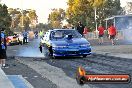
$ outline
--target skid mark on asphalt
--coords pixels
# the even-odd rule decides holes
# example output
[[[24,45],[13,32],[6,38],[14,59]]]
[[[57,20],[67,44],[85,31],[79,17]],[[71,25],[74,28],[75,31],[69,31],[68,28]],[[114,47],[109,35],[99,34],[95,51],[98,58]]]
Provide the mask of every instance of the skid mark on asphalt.
[[[27,65],[31,68],[38,72],[39,73],[44,77],[45,77],[54,83],[60,88],[99,88],[95,86],[93,87],[91,87],[88,85],[81,86],[77,84],[76,80],[67,76],[66,75],[62,70],[56,67],[50,65],[46,63],[41,61],[42,62],[38,61],[33,61],[26,59],[19,59],[20,62]]]
[[[38,67],[40,68],[34,70],[42,69],[41,70],[41,71],[40,70],[41,75],[46,75],[44,74],[41,73],[41,72],[43,69],[48,69],[45,71],[49,70],[47,71],[52,73],[53,72],[55,73],[52,74],[56,75],[54,74],[62,74],[57,71],[54,71],[56,72],[53,71],[57,68],[58,69],[60,69],[64,71],[63,75],[65,72],[65,77],[66,75],[75,80],[75,76],[76,72],[78,66],[82,65],[86,70],[88,73],[89,74],[93,74],[102,73],[106,74],[107,72],[110,73],[110,72],[113,73],[120,73],[120,69],[116,71],[113,70],[115,69],[109,69],[112,67],[108,65],[108,67],[106,64],[106,68],[104,64],[94,63],[89,61],[90,58],[90,60],[92,59],[97,60],[95,59],[100,59],[98,58],[88,57],[88,59],[84,58],[86,59],[82,58],[78,59],[79,58],[75,59],[77,58],[67,59],[69,58],[65,59],[53,59],[38,61],[33,61],[33,63],[31,59],[22,59],[24,60],[23,63],[27,63],[26,64],[31,66],[31,68],[34,64],[35,68]],[[97,88],[95,87],[100,88],[131,88],[131,85],[132,83],[128,84],[89,84],[87,85],[91,88]],[[59,75],[56,77],[62,78],[63,78],[63,77]],[[50,64],[47,66],[45,66],[46,63]],[[50,66],[53,67],[51,70],[50,67]],[[54,67],[56,68],[54,69],[53,69]],[[124,71],[125,73],[125,68]],[[39,63],[39,67],[38,65]],[[51,80],[50,78],[49,80]],[[55,79],[54,81],[56,81]],[[58,83],[57,85],[59,85]],[[31,63],[28,63],[29,62]],[[56,82],[55,83],[56,85]]]
[[[128,75],[128,73],[132,74],[132,70],[129,69],[131,68],[124,68],[129,66],[127,66],[127,63],[129,63],[131,62],[127,62],[115,60],[111,61],[113,60],[109,58],[105,59],[107,58],[100,59],[96,57],[97,58],[89,57],[88,58],[74,59],[69,60],[71,59],[60,60],[62,59],[47,60],[46,62],[51,65],[59,68],[63,70],[67,75],[68,76],[74,78],[75,78],[75,74],[78,66],[83,66],[86,70],[88,73],[89,74],[99,74],[97,73],[106,74],[122,74],[127,73]],[[127,85],[127,84],[120,85],[116,84],[118,85],[112,84],[114,85],[110,84],[100,84],[98,85],[97,83],[97,86],[101,86],[98,88],[120,88],[118,87],[123,88],[130,88],[130,87],[132,83],[130,84]],[[122,65],[125,67],[123,68],[121,67],[123,66],[116,63],[118,62],[122,64],[123,62],[126,63],[126,64]],[[106,87],[109,85],[111,87]],[[112,62],[112,64],[109,63]]]

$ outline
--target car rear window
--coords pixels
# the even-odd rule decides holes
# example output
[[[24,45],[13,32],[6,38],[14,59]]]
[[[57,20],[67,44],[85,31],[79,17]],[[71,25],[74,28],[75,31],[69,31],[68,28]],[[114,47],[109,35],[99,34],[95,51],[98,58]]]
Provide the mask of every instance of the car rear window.
[[[66,35],[70,35],[69,34],[73,36],[73,38],[82,38],[81,34],[79,33],[75,30],[55,30],[51,32],[51,39],[62,39],[66,37]]]

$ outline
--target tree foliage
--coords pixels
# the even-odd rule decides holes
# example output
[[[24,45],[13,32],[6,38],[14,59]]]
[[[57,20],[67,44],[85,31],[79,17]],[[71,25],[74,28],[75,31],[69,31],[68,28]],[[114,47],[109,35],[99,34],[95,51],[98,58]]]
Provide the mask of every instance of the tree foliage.
[[[96,19],[97,17],[96,21],[98,22],[98,24],[102,23],[100,24],[105,24],[105,23],[104,19],[110,17],[114,15],[118,15],[122,13],[121,12],[122,9],[120,5],[120,0],[68,0],[68,7],[66,13],[66,17],[68,22],[74,25],[76,25],[77,22],[80,21],[85,25],[86,25],[90,28],[88,29],[94,30],[95,28],[95,7],[96,9]]]
[[[87,0],[89,1],[91,6],[94,7],[100,7],[104,5],[105,1],[106,0]]]
[[[0,4],[0,26],[1,28],[5,28],[6,34],[10,34],[11,33],[10,28],[11,22],[11,18],[9,14],[8,13],[7,7],[8,8],[4,3],[4,5]]]
[[[127,3],[125,7],[125,13],[128,14],[132,14],[132,2],[127,2]]]
[[[63,20],[65,19],[65,10],[64,10],[60,8],[58,9],[52,9],[52,11],[49,15],[48,20],[49,25],[50,24],[52,28],[61,28],[62,24],[61,26]]]
[[[31,28],[30,27],[34,28],[35,26],[36,28],[37,18],[38,17],[35,10],[30,9],[22,10],[18,8],[17,9],[9,8],[8,10],[10,15],[12,19],[11,26],[12,29],[18,29],[16,30],[21,29],[27,30]]]
[[[36,28],[40,31],[41,30],[45,32],[50,29],[51,29],[51,25],[49,24],[48,24],[41,23],[37,24]]]

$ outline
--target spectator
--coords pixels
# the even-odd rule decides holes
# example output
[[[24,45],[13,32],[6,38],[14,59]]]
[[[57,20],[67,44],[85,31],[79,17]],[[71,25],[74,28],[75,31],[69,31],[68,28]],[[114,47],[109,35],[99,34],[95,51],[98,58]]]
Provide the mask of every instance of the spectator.
[[[37,30],[33,33],[35,34],[35,38],[38,38],[38,31]]]
[[[42,43],[40,43],[39,47],[41,54],[42,52]]]
[[[98,36],[99,40],[99,44],[101,44],[105,41],[103,41],[104,32],[104,28],[101,24],[98,28],[99,34]]]
[[[7,57],[6,52],[7,47],[6,44],[6,38],[3,27],[0,31],[0,66],[5,67],[3,68],[7,67],[5,63]]]
[[[43,36],[43,32],[42,29],[39,33],[40,38],[44,37]]]
[[[87,39],[88,39],[88,29],[86,25],[83,32],[84,37]]]
[[[24,45],[26,43],[28,43],[28,32],[24,31],[23,34],[23,41]]]
[[[83,36],[84,25],[79,21],[77,27],[77,31]]]
[[[67,26],[63,26],[62,29],[67,29]]]
[[[109,38],[111,41],[112,45],[115,45],[114,39],[116,35],[116,29],[113,25],[113,23],[108,29]]]

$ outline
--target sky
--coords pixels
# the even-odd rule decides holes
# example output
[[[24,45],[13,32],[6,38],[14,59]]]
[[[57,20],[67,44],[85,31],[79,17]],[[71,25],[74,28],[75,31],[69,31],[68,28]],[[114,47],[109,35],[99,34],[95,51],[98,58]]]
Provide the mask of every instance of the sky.
[[[61,8],[66,9],[67,7],[67,3],[65,3],[69,0],[3,0],[0,2],[5,4],[10,8],[19,8],[28,9],[32,9],[36,10],[36,12],[38,16],[38,22],[41,23],[46,23],[47,21],[48,15],[51,11],[52,8]],[[121,6],[125,6],[126,2],[127,1],[132,1],[132,0],[125,0],[121,0]]]
[[[67,0],[2,0],[1,3],[5,4],[10,8],[19,8],[28,9],[32,9],[36,10],[37,16],[38,14],[38,19],[39,23],[46,23],[47,21],[48,15],[51,11],[52,8],[64,8],[64,10],[67,6],[67,2],[66,4]]]

